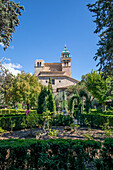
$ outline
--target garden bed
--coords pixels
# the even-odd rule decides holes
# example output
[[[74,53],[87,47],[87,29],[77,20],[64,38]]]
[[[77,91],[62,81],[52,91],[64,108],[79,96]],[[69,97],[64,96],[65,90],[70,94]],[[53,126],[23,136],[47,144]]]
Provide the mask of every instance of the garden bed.
[[[108,136],[109,134],[103,130],[99,129],[97,129],[93,128],[89,129],[86,127],[78,127],[78,129],[69,129],[71,128],[67,126],[63,127],[62,126],[58,127],[51,127],[51,131],[52,130],[54,129],[59,131],[57,136],[53,136],[46,134],[41,136],[43,137],[40,137],[40,140],[46,140],[51,138],[58,139],[56,138],[69,139],[93,139],[97,141],[102,141],[106,138],[110,137],[113,138],[113,131],[110,132],[110,136]],[[30,136],[30,129],[26,129],[12,132],[12,133],[9,131],[8,130],[5,134],[1,134],[0,136],[0,140],[7,139],[19,139],[19,138],[21,139],[36,138],[36,133],[38,132],[42,132],[40,133],[44,134],[44,132],[42,128],[38,128],[38,127],[33,129],[33,134],[34,135]]]

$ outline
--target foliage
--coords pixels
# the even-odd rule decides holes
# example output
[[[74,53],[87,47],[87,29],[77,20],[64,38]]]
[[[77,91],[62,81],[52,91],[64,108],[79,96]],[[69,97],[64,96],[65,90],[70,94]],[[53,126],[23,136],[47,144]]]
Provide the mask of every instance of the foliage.
[[[99,126],[103,129],[106,136],[109,137],[111,136],[111,129],[109,125],[109,119],[106,120],[108,121],[101,126]]]
[[[17,103],[17,109],[22,109],[22,104],[21,103]]]
[[[49,129],[49,135],[52,136],[57,136],[59,132],[59,130],[54,130],[56,129],[51,130],[53,129]]]
[[[14,77],[11,73],[8,73],[10,72],[6,69],[5,68],[2,64],[2,59],[0,62],[0,104],[2,105],[6,105],[8,101],[8,94],[7,91],[9,87],[10,89],[10,85]]]
[[[11,129],[18,130],[24,128],[30,127],[30,126],[27,121],[26,119],[25,110],[20,110],[10,109],[2,110],[4,109],[0,110],[0,127],[4,128],[2,129],[11,130]],[[31,115],[34,114],[32,115],[36,115],[36,110],[30,110]]]
[[[47,109],[51,112],[55,112],[56,111],[56,107],[54,97],[51,90],[48,90],[47,101]]]
[[[106,102],[108,99],[112,99],[113,95],[112,82],[111,84],[112,78],[111,76],[110,78],[110,76],[105,79],[104,78],[102,75],[102,72],[99,73],[95,71],[92,71],[92,72],[86,75],[85,83],[86,83],[87,88],[91,93],[93,96],[99,100],[99,102],[103,104],[103,111],[105,110],[104,106]]]
[[[49,78],[48,89],[49,90],[53,91],[52,86],[52,80],[53,79]]]
[[[53,117],[52,118],[50,122],[50,125],[55,126],[71,126],[69,125],[73,123],[73,118],[68,115],[67,116],[61,115],[57,115]]]
[[[88,7],[90,11],[94,13],[93,17],[95,17],[94,23],[95,21],[96,25],[96,31],[95,29],[94,33],[99,33],[100,41],[99,39],[98,45],[99,47],[96,54],[94,58],[95,60],[99,59],[99,63],[96,65],[101,67],[98,69],[104,71],[104,73],[109,75],[113,75],[113,4],[112,0],[99,0],[92,4],[88,4]]]
[[[5,115],[7,116],[0,117],[0,127],[5,130],[9,130],[12,131],[12,129],[15,130],[19,130],[23,128],[24,128],[22,124],[23,121],[27,122],[26,121],[26,115],[22,114],[18,114],[20,115],[13,115],[9,116],[11,115]]]
[[[14,115],[21,114],[25,114],[25,110],[21,109],[15,110],[17,109],[0,109],[0,116],[3,116],[5,113],[5,117],[7,115]],[[36,110],[30,110],[30,112],[36,113]]]
[[[38,115],[33,113],[30,113],[29,111],[29,113],[26,117],[27,126],[30,127],[30,135],[32,136],[33,135],[32,132],[32,128],[37,125],[35,124],[38,124]]]
[[[19,73],[17,76],[18,77],[13,78],[13,79],[10,84],[10,85],[7,90],[7,100],[8,100],[7,104],[11,103],[12,102],[14,106],[17,102],[22,103],[25,105],[28,103],[32,106],[37,106],[37,99],[41,88],[41,84],[39,83],[38,78],[34,75],[29,74],[31,73],[25,73],[23,70],[20,75]]]
[[[107,140],[106,138],[103,144],[104,146],[101,153],[102,159],[103,167],[106,167],[106,169],[111,169],[112,166],[113,168],[113,138],[108,138]]]
[[[113,126],[113,115],[105,115],[101,113],[99,114],[100,113],[96,114],[98,113],[94,114],[96,113],[91,113],[87,114],[81,114],[80,122],[81,120],[80,124],[81,122],[81,125],[86,125],[87,124],[86,119],[90,125],[90,126],[95,127],[99,127],[104,125],[105,122],[106,124],[108,119],[109,123],[108,125],[111,126]]]
[[[15,27],[19,25],[19,16],[23,15],[21,14],[21,10],[24,10],[24,7],[19,5],[19,3],[15,3],[14,1],[8,0],[0,0],[0,42],[2,42],[4,46],[4,49],[8,48],[6,47],[9,46],[10,41],[12,41],[12,37],[13,37],[12,35],[15,31]]]
[[[0,127],[0,135],[6,133],[8,132]]]
[[[56,111],[56,107],[54,98],[53,94],[51,90],[47,90],[46,86],[45,88],[44,86],[41,90],[41,91],[38,98],[38,109],[37,110],[38,114],[40,114],[49,110],[51,112],[55,112]]]
[[[49,126],[51,118],[53,114],[54,113],[49,112],[51,111],[45,111],[47,112],[43,112],[44,124],[43,128],[45,132],[46,126],[48,130],[49,128]]]
[[[76,84],[78,85],[73,85],[69,87],[66,91],[67,91],[68,96],[71,94],[77,94],[81,91],[79,90],[85,90],[87,94],[88,92],[87,87],[86,86],[84,82],[85,81],[80,81],[80,82]]]
[[[45,141],[30,139],[23,140],[17,139],[10,139],[8,140],[1,140],[0,143],[0,156],[1,154],[0,161],[0,169],[8,168],[13,169],[44,169],[52,169],[50,170],[57,169],[77,169],[81,170],[85,169],[86,163],[94,162],[96,157],[100,158],[99,157],[100,153],[99,150],[102,149],[101,143],[93,140],[70,140],[72,139],[66,140],[68,139],[46,140]],[[7,155],[7,151],[9,151],[8,154],[8,158]],[[110,154],[112,153],[110,150]]]
[[[44,111],[44,104],[45,98],[47,95],[47,89],[44,85],[44,87],[42,87],[40,94],[39,92],[38,101],[38,107],[37,112],[38,114],[42,114]]]

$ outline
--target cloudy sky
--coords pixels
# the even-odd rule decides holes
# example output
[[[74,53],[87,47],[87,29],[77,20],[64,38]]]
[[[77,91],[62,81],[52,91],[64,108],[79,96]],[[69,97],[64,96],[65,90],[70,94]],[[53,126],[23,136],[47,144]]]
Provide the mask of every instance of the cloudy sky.
[[[24,14],[20,17],[20,25],[17,29],[16,27],[16,31],[13,35],[13,42],[10,43],[10,47],[4,52],[2,43],[0,43],[0,59],[4,57],[10,59],[10,61],[4,61],[4,66],[15,74],[19,73],[22,69],[26,72],[34,73],[34,61],[37,59],[43,59],[47,62],[60,62],[60,57],[66,43],[68,49],[72,56],[72,77],[80,81],[82,75],[86,74],[92,70],[92,69],[96,69],[96,63],[93,59],[97,49],[98,36],[93,33],[96,27],[93,21],[92,15],[87,8],[86,4],[95,2],[92,0],[47,0],[20,0],[20,4],[24,6],[26,10],[21,14]],[[15,0],[16,3],[19,0]]]

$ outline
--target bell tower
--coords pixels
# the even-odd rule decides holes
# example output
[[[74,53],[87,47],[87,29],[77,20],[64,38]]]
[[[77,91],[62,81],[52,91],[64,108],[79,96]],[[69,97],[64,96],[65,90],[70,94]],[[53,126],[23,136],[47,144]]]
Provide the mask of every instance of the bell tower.
[[[62,65],[62,71],[63,71],[66,73],[64,74],[70,77],[71,77],[71,64],[72,56],[70,56],[70,53],[67,49],[66,44],[64,48],[64,49],[61,55],[61,59],[60,57]]]

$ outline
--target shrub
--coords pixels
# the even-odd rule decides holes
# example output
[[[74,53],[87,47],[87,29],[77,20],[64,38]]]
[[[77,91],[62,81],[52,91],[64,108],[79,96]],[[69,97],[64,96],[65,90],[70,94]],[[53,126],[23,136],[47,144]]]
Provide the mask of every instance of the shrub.
[[[113,115],[109,115],[99,114],[81,114],[81,119],[80,117],[81,125],[86,125],[86,120],[89,122],[92,127],[99,127],[104,125],[105,122],[106,124],[108,120],[109,124],[109,126],[113,126]]]
[[[57,169],[55,170],[64,169],[77,169],[81,170],[85,169],[86,163],[87,162],[93,161],[94,162],[95,157],[99,155],[97,151],[101,148],[101,146],[100,142],[93,141],[73,140],[70,139],[68,140],[63,139],[51,140],[44,141],[31,139],[25,140],[15,139],[12,139],[8,140],[1,140],[0,143],[0,169],[52,169],[50,170]]]
[[[25,114],[23,115],[24,114],[20,115],[22,114],[18,115],[14,116],[15,115],[11,116],[6,116],[0,117],[0,127],[6,130],[11,130],[13,128],[15,130],[19,130],[23,128],[22,123],[24,119],[26,122],[26,115]]]
[[[16,114],[14,115],[22,113],[25,114],[25,110],[21,109],[15,110],[17,109],[0,109],[0,115],[4,115],[3,114],[7,115]],[[36,113],[38,111],[34,110],[30,110],[30,112]]]
[[[71,126],[69,125],[73,123],[73,118],[68,115],[66,116],[62,115],[58,115],[56,116],[55,116],[51,119],[50,124],[53,126]]]

